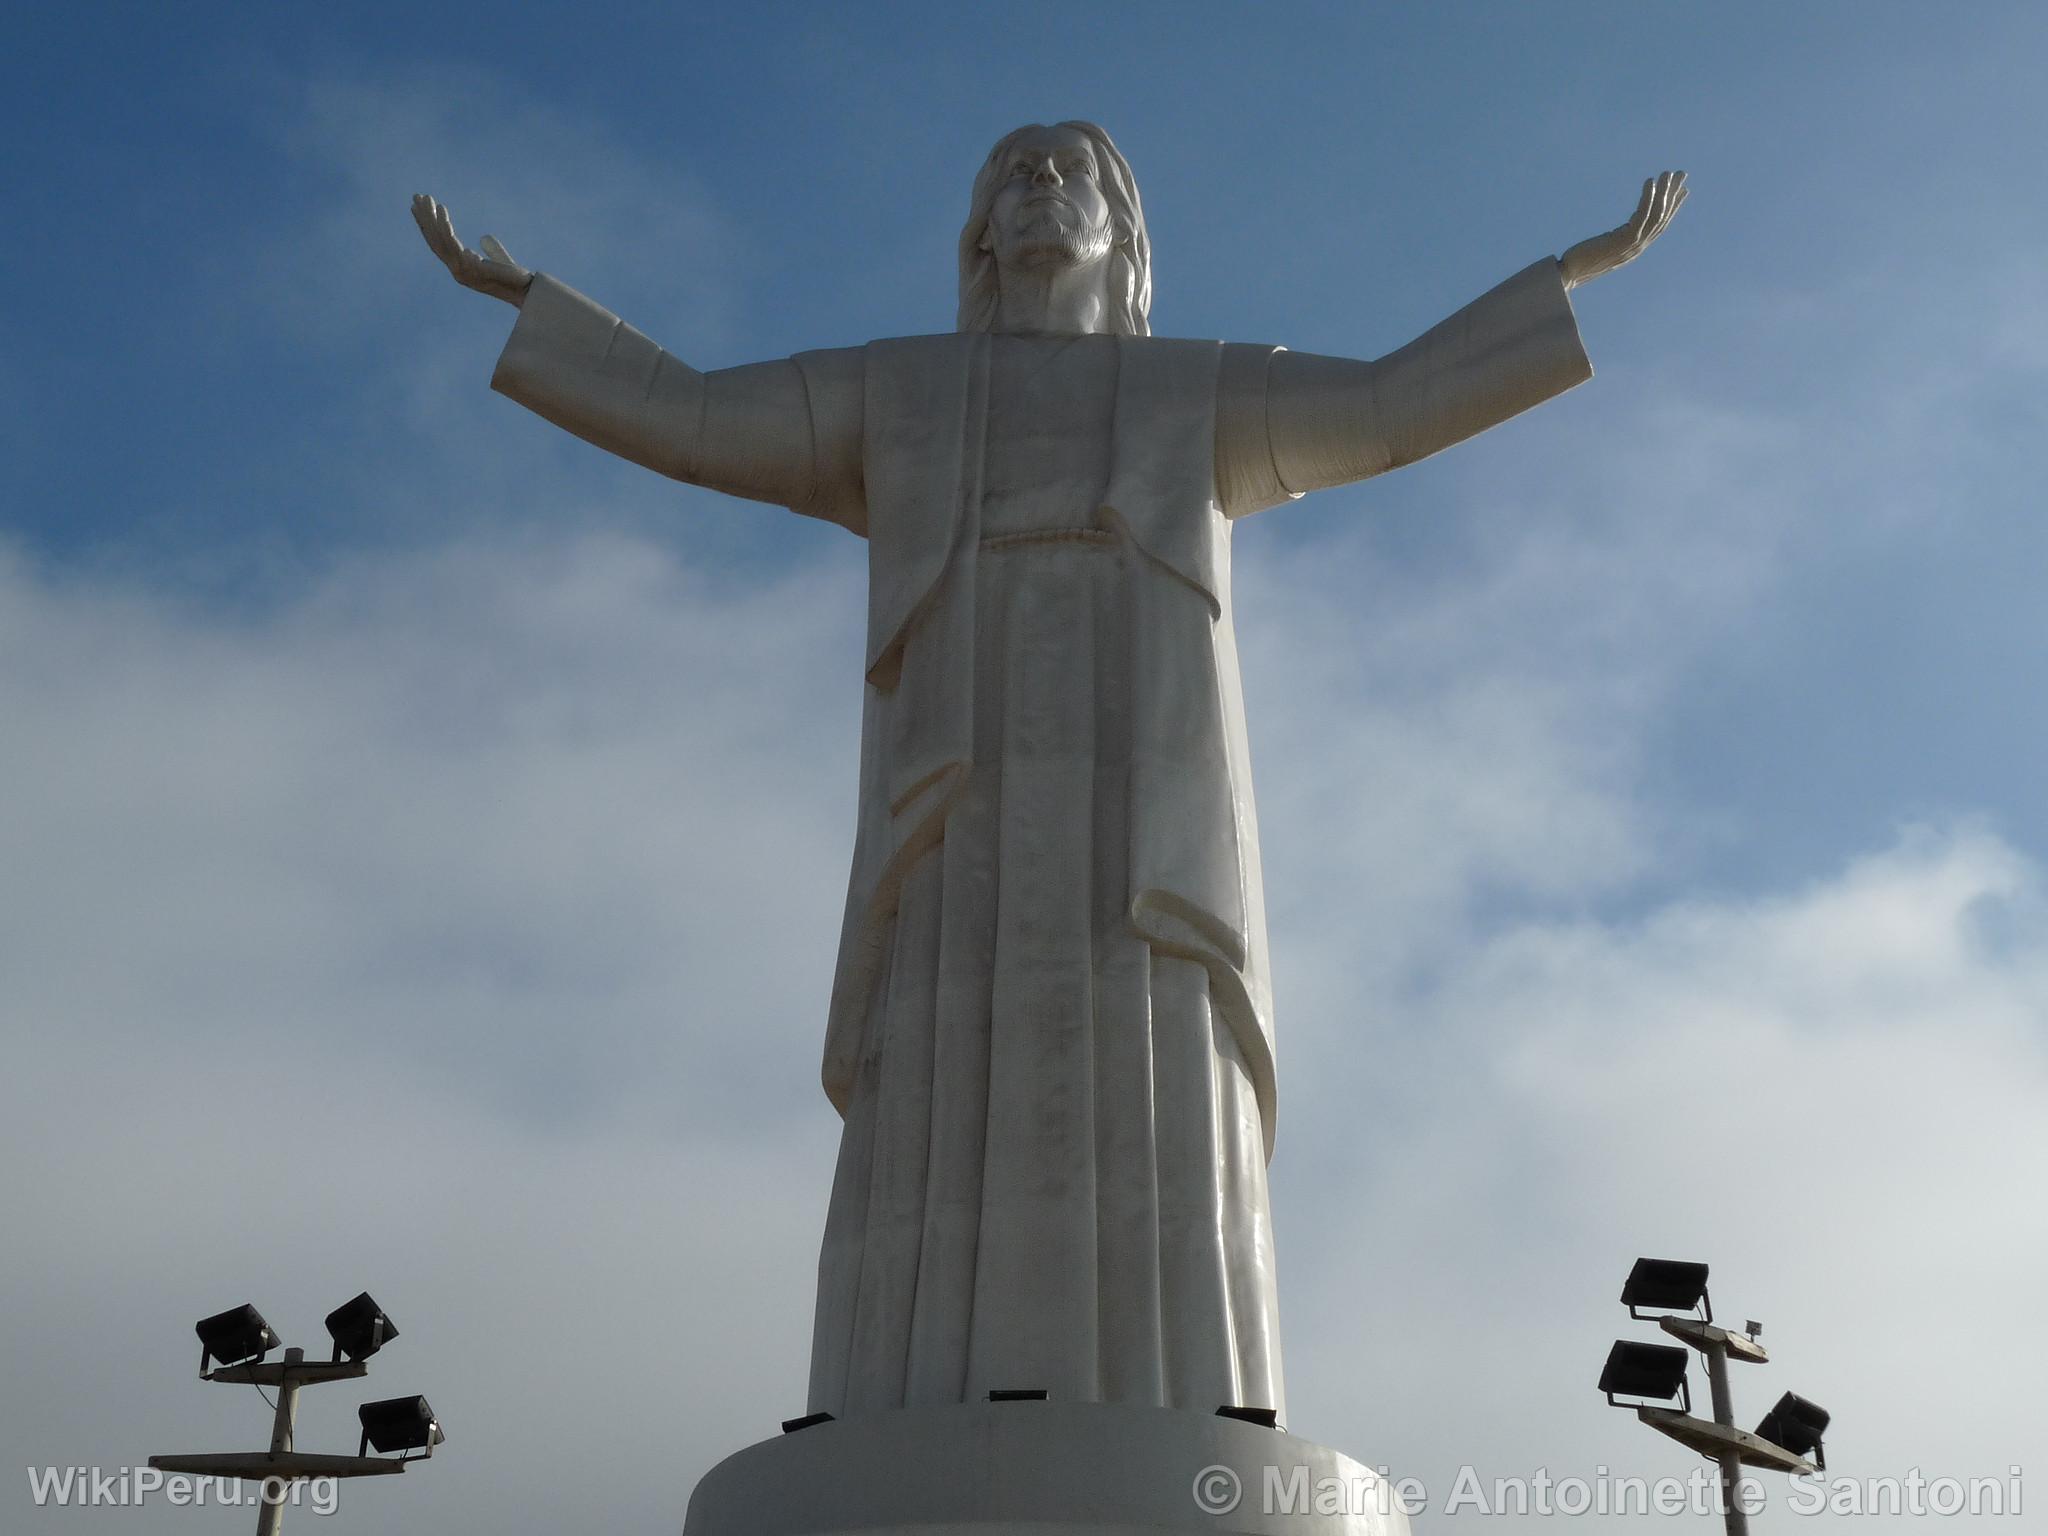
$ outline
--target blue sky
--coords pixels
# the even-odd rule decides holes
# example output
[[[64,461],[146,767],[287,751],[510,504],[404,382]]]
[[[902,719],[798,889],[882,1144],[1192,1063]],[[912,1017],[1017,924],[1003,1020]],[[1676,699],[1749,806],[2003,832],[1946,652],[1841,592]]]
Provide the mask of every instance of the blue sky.
[[[370,1284],[408,1330],[379,1379],[430,1391],[456,1434],[447,1460],[342,1509],[336,1531],[466,1507],[517,1533],[582,1505],[521,1471],[542,1436],[498,1352],[519,1318],[595,1287],[632,1317],[602,1360],[562,1346],[534,1365],[562,1402],[633,1400],[676,1470],[616,1484],[623,1527],[670,1529],[695,1472],[794,1408],[834,1123],[812,1085],[851,820],[861,565],[845,535],[610,463],[485,389],[510,312],[448,284],[406,215],[420,190],[705,367],[947,326],[966,185],[988,142],[1020,121],[1095,118],[1133,161],[1154,237],[1157,329],[1368,357],[1391,349],[1529,262],[1621,220],[1646,174],[1684,168],[1694,195],[1653,252],[1575,295],[1594,381],[1442,459],[1243,524],[1236,555],[1283,1034],[1277,1216],[1297,1426],[1368,1460],[1422,1469],[1672,1461],[1588,1397],[1625,1261],[1660,1246],[1711,1259],[1793,1363],[1772,1377],[1834,1402],[1862,1469],[2004,1473],[2044,1426],[1986,1360],[2042,1347],[2035,1325],[1985,1321],[2048,1261],[2032,1191],[2048,1171],[2040,574],[2048,564],[2036,459],[2048,422],[2048,215],[2038,194],[2048,13],[2033,5],[1570,5],[610,6],[74,7],[18,17],[0,78],[9,142],[0,343],[0,1012],[10,1060],[0,1138],[8,1228],[5,1439],[36,1461],[117,1463],[261,1424],[183,1377],[189,1320],[248,1295],[296,1325]],[[1718,1141],[1797,1193],[1738,1213],[1687,1152]],[[1939,1336],[1926,1361],[1878,1367],[1867,1341],[1902,1315]],[[649,1396],[618,1350],[652,1346],[667,1383]],[[119,1517],[25,1513],[29,1529],[117,1529]],[[1742,1063],[1757,1085],[1716,1092],[1700,1061]],[[1958,1277],[1983,1272],[1987,1304],[1950,1318]],[[77,1375],[132,1384],[117,1412]]]

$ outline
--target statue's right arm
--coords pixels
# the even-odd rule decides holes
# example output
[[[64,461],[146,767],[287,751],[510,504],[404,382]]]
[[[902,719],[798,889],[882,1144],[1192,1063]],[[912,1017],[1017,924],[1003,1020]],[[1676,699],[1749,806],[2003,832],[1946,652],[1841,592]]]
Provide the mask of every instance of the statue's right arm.
[[[537,272],[491,380],[493,388],[587,441],[671,478],[850,524],[857,507],[860,386],[859,351],[815,354],[702,374],[573,289]]]
[[[489,235],[480,254],[461,245],[445,207],[423,194],[413,201],[413,214],[430,248],[460,284],[514,305],[520,314],[492,377],[493,388],[601,448],[670,477],[752,499],[773,502],[865,532],[860,470],[862,366],[859,350],[810,353],[799,359],[700,373],[565,284],[522,267]]]

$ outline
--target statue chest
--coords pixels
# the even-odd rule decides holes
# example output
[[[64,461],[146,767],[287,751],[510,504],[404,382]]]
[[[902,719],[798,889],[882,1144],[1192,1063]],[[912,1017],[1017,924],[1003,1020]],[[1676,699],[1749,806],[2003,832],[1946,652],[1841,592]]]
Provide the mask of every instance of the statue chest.
[[[1118,349],[1111,336],[1051,338],[1001,337],[992,338],[981,508],[981,536],[1094,525],[1109,475],[1117,389]]]

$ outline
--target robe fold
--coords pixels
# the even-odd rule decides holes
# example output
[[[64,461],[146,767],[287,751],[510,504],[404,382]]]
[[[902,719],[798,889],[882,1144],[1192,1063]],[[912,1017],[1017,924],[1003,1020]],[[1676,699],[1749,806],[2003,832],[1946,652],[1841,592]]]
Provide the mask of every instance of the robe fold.
[[[1148,614],[1136,636],[1145,686],[1136,709],[1130,836],[1131,924],[1156,945],[1204,965],[1253,1075],[1270,1146],[1274,1101],[1273,1054],[1256,831],[1229,601],[1229,523],[1215,506],[1213,472],[1217,378],[1224,349],[1219,343],[1119,338],[1110,474],[1100,506],[1078,510],[1096,527],[1130,544],[1147,572],[1131,593]],[[871,574],[861,816],[825,1048],[824,1089],[842,1112],[897,884],[910,864],[942,835],[945,815],[971,766],[979,478],[992,337],[946,335],[875,342],[865,348],[863,442]],[[813,353],[795,359],[810,374],[836,364]],[[812,400],[830,393],[819,378]]]

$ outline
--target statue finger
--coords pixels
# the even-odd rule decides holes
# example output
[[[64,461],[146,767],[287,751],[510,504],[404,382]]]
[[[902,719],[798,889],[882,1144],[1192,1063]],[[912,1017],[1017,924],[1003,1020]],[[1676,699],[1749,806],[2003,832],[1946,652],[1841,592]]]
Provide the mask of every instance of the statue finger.
[[[459,273],[460,264],[470,254],[453,233],[452,229],[444,223],[437,227],[435,246],[437,253],[450,269]]]
[[[433,216],[422,211],[420,218],[420,228],[428,246],[437,259],[454,271],[456,259],[460,249],[459,244],[452,241],[437,209]]]
[[[480,239],[480,245],[484,254],[497,262],[510,266],[518,265],[503,245],[494,235],[486,234]]]
[[[1667,226],[1675,216],[1685,200],[1687,193],[1683,185],[1674,187],[1667,204],[1662,223]]]
[[[1666,206],[1666,185],[1661,174],[1656,180],[1649,198],[1645,216],[1641,219],[1640,238],[1646,241],[1654,236],[1663,219]]]
[[[1682,172],[1667,173],[1658,227],[1660,232],[1671,221],[1685,197],[1684,176]]]
[[[1645,181],[1637,208],[1624,227],[1632,241],[1640,241],[1655,215],[1657,200],[1657,179],[1653,177]]]

